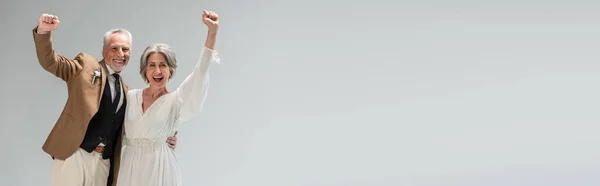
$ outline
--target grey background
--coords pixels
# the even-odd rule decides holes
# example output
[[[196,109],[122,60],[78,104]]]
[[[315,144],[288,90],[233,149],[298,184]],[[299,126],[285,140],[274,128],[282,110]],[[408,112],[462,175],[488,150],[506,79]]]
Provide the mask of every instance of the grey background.
[[[222,64],[211,69],[212,83],[203,113],[181,127],[177,152],[185,185],[246,186],[362,185],[465,186],[543,185],[547,186],[572,185],[585,186],[600,185],[599,116],[600,109],[599,82],[600,3],[593,1],[557,1],[511,0],[470,1],[466,0],[380,1],[304,0],[300,1],[248,0],[148,1],[2,0],[0,8],[1,74],[0,179],[3,185],[49,185],[52,161],[40,148],[63,107],[67,95],[64,83],[40,67],[36,58],[31,31],[41,13],[57,14],[62,22],[53,35],[56,52],[71,57],[83,51],[101,58],[101,35],[110,28],[125,27],[133,33],[132,58],[122,78],[133,88],[146,87],[138,73],[139,57],[144,47],[153,42],[164,42],[173,46],[178,56],[179,68],[168,88],[174,90],[195,65],[207,31],[200,18],[202,8],[212,10],[220,14],[221,24],[216,47],[221,56]]]

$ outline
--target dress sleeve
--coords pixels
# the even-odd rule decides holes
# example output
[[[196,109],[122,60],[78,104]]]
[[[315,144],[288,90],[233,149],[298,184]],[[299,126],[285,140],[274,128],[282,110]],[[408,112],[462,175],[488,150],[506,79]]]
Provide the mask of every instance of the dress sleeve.
[[[193,72],[189,75],[186,78],[175,91],[177,105],[179,105],[179,111],[177,114],[177,120],[180,122],[186,121],[192,118],[196,114],[202,111],[204,101],[205,101],[210,83],[209,69],[212,63],[220,64],[220,60],[216,51],[208,48],[204,47],[201,53],[200,58]]]

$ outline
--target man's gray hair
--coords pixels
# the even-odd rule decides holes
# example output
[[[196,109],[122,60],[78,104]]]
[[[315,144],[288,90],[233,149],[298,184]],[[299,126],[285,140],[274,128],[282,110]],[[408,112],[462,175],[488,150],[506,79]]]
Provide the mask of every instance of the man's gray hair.
[[[146,76],[146,72],[148,63],[148,59],[151,54],[156,53],[162,54],[165,58],[171,75],[170,75],[169,79],[170,79],[174,76],[175,70],[177,66],[176,56],[174,52],[170,46],[166,44],[162,43],[156,43],[149,45],[144,51],[140,59],[140,74],[145,82],[149,84],[149,81]]]
[[[103,47],[107,45],[106,44],[108,40],[111,35],[116,33],[125,34],[127,36],[128,36],[130,43],[129,43],[131,47],[132,43],[132,37],[131,33],[127,30],[122,28],[115,28],[117,29],[113,29],[106,32],[103,38]]]

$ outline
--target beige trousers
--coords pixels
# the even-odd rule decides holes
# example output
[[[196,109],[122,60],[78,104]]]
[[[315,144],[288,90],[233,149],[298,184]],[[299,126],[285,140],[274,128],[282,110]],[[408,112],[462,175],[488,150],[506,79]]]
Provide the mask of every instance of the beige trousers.
[[[51,186],[106,186],[109,173],[110,165],[109,159],[102,159],[102,154],[94,151],[89,153],[84,150],[79,148],[75,153],[65,160],[54,159],[54,165],[52,171],[52,177]]]

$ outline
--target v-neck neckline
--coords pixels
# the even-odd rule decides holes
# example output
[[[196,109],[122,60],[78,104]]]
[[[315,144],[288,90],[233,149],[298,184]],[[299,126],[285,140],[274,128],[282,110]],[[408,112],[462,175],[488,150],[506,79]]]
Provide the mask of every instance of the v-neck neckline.
[[[141,114],[143,115],[149,111],[153,108],[154,108],[155,103],[160,100],[168,94],[168,93],[162,95],[158,98],[144,111],[143,105],[144,103],[143,95],[144,91],[144,89],[141,89],[139,94],[138,95],[138,100],[140,104],[139,103]]]

